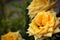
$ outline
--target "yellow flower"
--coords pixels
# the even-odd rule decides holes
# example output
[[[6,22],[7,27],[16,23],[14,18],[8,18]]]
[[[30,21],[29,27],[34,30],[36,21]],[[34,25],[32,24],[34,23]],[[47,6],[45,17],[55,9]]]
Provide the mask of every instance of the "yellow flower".
[[[20,32],[10,32],[6,34],[1,36],[1,40],[22,40],[22,38],[20,34],[18,33]]]
[[[29,35],[29,36],[34,35],[35,38],[39,38],[40,37],[40,39],[43,35],[44,37],[42,38],[46,37],[51,37],[52,35],[53,34],[59,32],[60,32],[60,30],[57,26],[59,23],[59,21],[57,17],[56,16],[55,12],[47,11],[48,12],[43,11],[41,12],[39,12],[33,19],[29,25],[28,31]],[[39,36],[38,36],[38,35],[39,35]]]
[[[42,11],[52,10],[50,9],[52,9],[56,2],[55,2],[51,0],[33,0],[29,6],[26,8],[29,10],[28,14],[31,19],[34,17],[35,17],[36,14]]]

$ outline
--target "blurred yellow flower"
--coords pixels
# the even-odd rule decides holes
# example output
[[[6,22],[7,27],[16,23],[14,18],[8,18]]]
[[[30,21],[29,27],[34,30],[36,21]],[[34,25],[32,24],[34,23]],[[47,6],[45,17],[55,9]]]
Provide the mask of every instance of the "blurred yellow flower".
[[[18,33],[20,32],[10,32],[6,34],[1,36],[1,40],[22,40],[22,38],[20,34]]]
[[[46,11],[50,9],[50,11],[52,7],[53,9],[53,7],[56,2],[52,0],[33,0],[29,6],[26,8],[29,10],[28,14],[31,19],[34,17],[35,17],[36,14],[42,11]]]

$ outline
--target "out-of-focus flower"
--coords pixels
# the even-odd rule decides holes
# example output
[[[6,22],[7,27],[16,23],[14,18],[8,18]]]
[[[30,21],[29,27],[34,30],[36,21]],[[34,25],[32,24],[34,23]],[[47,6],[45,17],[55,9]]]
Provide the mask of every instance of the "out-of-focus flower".
[[[59,32],[60,32],[60,30],[57,25],[59,24],[59,21],[57,17],[56,18],[56,13],[55,12],[47,11],[48,12],[43,11],[41,12],[39,12],[33,19],[29,25],[28,32],[26,33],[29,33],[30,37],[32,34],[35,38],[35,40],[39,40],[37,39],[41,40],[40,39],[42,40],[46,37],[51,37],[52,35],[53,34]]]
[[[31,19],[38,13],[42,11],[46,11],[50,9],[52,9],[56,2],[57,1],[49,0],[33,0],[29,6],[26,8],[29,10],[28,14]]]
[[[9,32],[6,34],[1,36],[1,40],[23,40],[21,34],[20,36],[19,32]]]

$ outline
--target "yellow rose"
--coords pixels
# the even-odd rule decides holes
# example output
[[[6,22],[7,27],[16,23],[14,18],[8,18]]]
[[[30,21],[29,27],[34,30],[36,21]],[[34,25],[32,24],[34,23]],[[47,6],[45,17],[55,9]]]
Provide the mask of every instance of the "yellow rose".
[[[55,5],[56,1],[52,0],[33,0],[29,6],[26,8],[29,10],[28,14],[31,19],[36,16],[36,14],[42,11],[44,11],[51,10]]]
[[[22,38],[20,34],[18,33],[20,32],[10,32],[6,34],[1,36],[1,40],[22,40]]]
[[[30,36],[33,35],[35,36],[36,35],[48,36],[51,37],[52,35],[53,34],[59,32],[60,32],[58,27],[56,26],[59,24],[58,19],[56,16],[55,12],[47,11],[48,12],[43,11],[41,12],[39,12],[33,19],[29,25],[28,32]],[[59,31],[56,31],[57,30]]]

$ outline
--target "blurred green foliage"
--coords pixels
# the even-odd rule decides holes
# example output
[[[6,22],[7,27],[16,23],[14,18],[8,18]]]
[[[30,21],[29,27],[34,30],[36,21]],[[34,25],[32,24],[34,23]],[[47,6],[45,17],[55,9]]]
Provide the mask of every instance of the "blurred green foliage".
[[[34,37],[33,36],[29,37],[28,34],[26,34],[29,22],[29,16],[27,15],[28,11],[27,9],[26,9],[28,5],[29,5],[32,0],[25,0],[21,3],[18,2],[14,2],[6,3],[2,1],[1,5],[2,3],[2,6],[0,5],[1,10],[0,11],[1,12],[0,15],[0,35],[6,34],[7,32],[12,31],[18,31],[19,30],[23,38],[25,38],[27,40],[34,40]],[[55,40],[55,35],[54,37],[44,39],[47,40]]]
[[[29,18],[27,14],[27,9],[26,9],[28,5],[29,2],[30,4],[30,1],[23,1],[22,3],[16,2],[14,2],[6,3],[2,1],[1,6],[2,4],[1,9],[2,7],[1,14],[0,18],[1,16],[0,21],[0,35],[3,35],[9,32],[10,31],[20,31],[21,34],[23,38],[25,38],[27,40],[34,40],[34,38],[33,37],[29,37],[28,34],[26,34],[28,26],[29,20]]]

